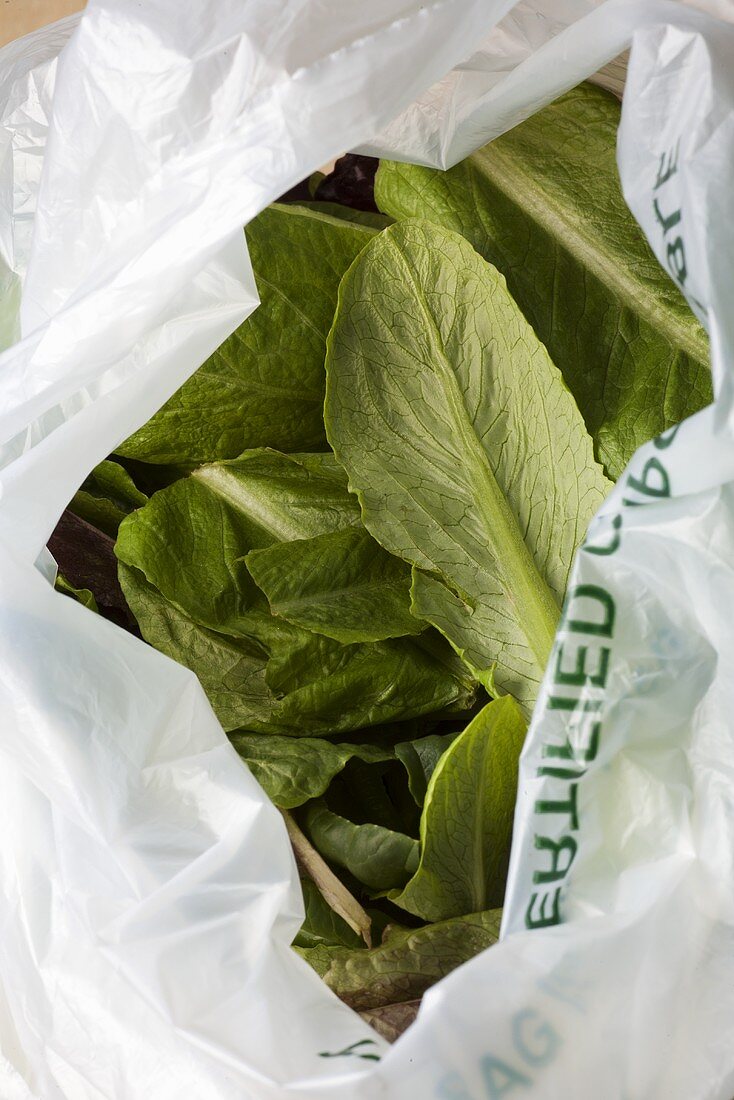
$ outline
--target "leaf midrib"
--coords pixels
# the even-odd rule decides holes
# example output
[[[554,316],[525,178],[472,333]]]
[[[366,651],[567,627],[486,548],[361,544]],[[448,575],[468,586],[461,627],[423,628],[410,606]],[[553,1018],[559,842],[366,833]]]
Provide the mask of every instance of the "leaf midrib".
[[[276,513],[256,491],[247,491],[241,481],[217,464],[208,464],[195,469],[190,476],[195,478],[258,526],[277,541],[282,542],[304,537],[302,530],[288,522],[287,518]],[[279,525],[278,519],[283,520]]]
[[[681,346],[694,361],[705,362],[707,358],[702,339],[697,341],[691,328],[674,310],[674,302],[665,306],[645,293],[644,282],[634,279],[632,265],[621,263],[612,251],[603,247],[605,240],[595,235],[592,240],[583,231],[586,223],[581,215],[572,219],[558,199],[558,190],[552,186],[545,188],[527,172],[519,157],[493,143],[490,147],[475,154],[476,162],[467,164],[470,175],[478,171],[477,163],[492,182],[517,207],[522,206],[554,241],[562,241],[564,249],[571,255],[635,315],[644,317],[649,325],[665,333],[671,346]],[[642,301],[647,305],[645,309],[639,308]]]
[[[474,429],[433,315],[406,257],[393,238],[388,237],[389,244],[397,255],[409,281],[424,318],[443,390],[455,421],[459,426],[462,442],[470,459],[470,481],[476,509],[487,539],[506,600],[514,610],[514,618],[540,668],[544,669],[553,641],[559,613],[552,593],[540,573],[522,536],[517,519],[497,482],[485,451]],[[486,570],[486,566],[472,558],[479,569]],[[548,614],[549,607],[556,608],[555,616]],[[491,502],[491,508],[484,508],[485,499]],[[514,561],[518,563],[516,569],[506,563]],[[462,551],[469,556],[469,551],[463,546]]]
[[[280,298],[294,313],[302,322],[307,327],[313,331],[321,343],[325,345],[326,333],[319,330],[316,325],[303,311],[286,293],[282,288],[268,279],[260,273],[257,278],[258,283],[265,286]]]

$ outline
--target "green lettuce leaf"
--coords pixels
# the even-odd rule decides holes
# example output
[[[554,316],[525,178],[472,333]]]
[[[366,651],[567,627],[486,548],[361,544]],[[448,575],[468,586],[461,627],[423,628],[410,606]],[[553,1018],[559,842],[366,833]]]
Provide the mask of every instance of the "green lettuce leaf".
[[[413,165],[381,162],[374,189],[379,207],[397,218],[426,217],[465,236],[479,253],[505,273],[509,289],[569,384],[597,446],[597,454],[612,477],[617,477],[639,445],[711,402],[711,388],[707,337],[672,280],[663,271],[623,199],[616,164],[616,137],[621,109],[616,97],[584,83],[446,172]]]
[[[420,861],[417,871],[401,892],[392,892],[389,896],[394,903],[426,921],[438,921],[501,905],[508,867],[517,784],[518,760],[525,734],[525,723],[518,706],[510,696],[489,703],[442,755],[429,781],[420,827]]]
[[[59,573],[56,578],[55,585],[56,590],[74,599],[95,613],[99,613],[99,609],[94,595],[89,589],[83,588],[78,588],[71,584],[63,575]]]
[[[324,794],[333,778],[354,758],[371,763],[389,760],[392,755],[390,751],[373,745],[350,745],[334,744],[319,738],[294,738],[270,734],[266,736],[236,731],[229,735],[235,748],[272,801],[281,808],[292,809]]]
[[[114,538],[123,519],[134,510],[146,504],[148,497],[138,489],[129,473],[119,464],[110,460],[105,460],[95,467],[74,496],[69,506],[71,511],[96,528]]]
[[[359,525],[358,501],[347,492],[345,475],[330,454],[286,456],[269,450],[254,450],[236,460],[204,466],[159,492],[121,524],[115,552],[127,569],[120,572],[121,583],[145,639],[193,670],[199,677],[225,729],[243,728],[301,736],[336,734],[443,709],[471,705],[473,687],[460,679],[434,642],[388,640],[360,645],[344,645],[273,616],[266,599],[251,577],[244,561],[252,549]]]
[[[246,729],[295,737],[328,737],[436,711],[462,709],[470,705],[474,696],[442,663],[415,645],[388,642],[348,647],[304,632],[295,637],[276,636],[263,612],[263,630],[236,636],[206,628],[164,597],[142,571],[119,562],[119,577],[125,597],[145,639],[158,650],[194,671],[225,730]],[[268,649],[258,641],[258,634],[268,640]],[[272,676],[274,666],[280,675]]]
[[[172,465],[150,463],[131,458],[123,457],[115,452],[111,457],[128,472],[137,488],[148,497],[152,496],[155,492],[170,485],[181,478],[189,475],[196,467],[197,463],[184,463]]]
[[[347,491],[346,476],[330,454],[286,455],[267,449],[255,449],[234,460],[199,467],[191,475],[154,494],[149,503],[121,525],[115,551],[119,559],[142,571],[164,596],[202,625],[234,634],[247,633],[253,629],[253,618],[270,620],[269,608],[246,568],[245,557],[252,549],[361,524],[357,500]]]
[[[308,192],[312,200],[315,195],[320,183],[326,178],[326,174],[322,170],[317,170],[308,177]],[[311,206],[310,201],[303,204],[304,205]]]
[[[279,728],[271,719],[277,702],[266,681],[267,654],[255,640],[240,637],[236,639],[208,629],[197,623],[164,597],[146,578],[144,573],[120,561],[118,567],[119,578],[125,597],[146,641],[171,658],[195,672],[223,728],[229,730],[245,726],[264,729]]]
[[[396,757],[402,762],[407,772],[410,791],[418,806],[424,805],[428,783],[442,756],[459,735],[461,731],[453,731],[445,734],[430,734],[417,739],[396,744],[394,749]]]
[[[323,857],[330,862],[347,870],[366,886],[379,892],[405,884],[418,866],[418,841],[377,824],[357,824],[329,810],[321,799],[307,805],[301,813],[301,822],[305,833]]]
[[[147,424],[118,448],[121,455],[154,463],[203,463],[236,456],[246,449],[268,445],[286,452],[326,448],[322,415],[324,383],[324,345],[333,315],[340,277],[376,229],[298,206],[272,205],[248,225],[246,235],[262,304],[216,351]]]
[[[322,946],[298,951],[341,999],[359,1011],[418,998],[432,985],[458,966],[498,941],[502,911],[492,910],[428,925],[422,928],[394,930],[381,945],[368,949],[355,949]]]
[[[301,882],[305,912],[305,920],[293,942],[294,946],[305,948],[313,948],[320,945],[335,946],[342,946],[353,949],[365,948],[363,942],[358,934],[338,915],[330,907],[312,880],[302,877]]]
[[[474,704],[475,688],[456,674],[448,647],[425,644],[424,636],[415,639],[391,640],[373,644],[343,645],[263,614],[258,619],[253,612],[250,622],[252,636],[259,639],[270,655],[266,675],[267,684],[279,698],[278,712],[289,731],[330,735],[442,711],[444,717],[454,713],[463,713]]]
[[[393,223],[394,219],[387,214],[365,210],[359,210],[339,203],[315,200],[301,202],[296,205],[309,210],[352,223],[369,227],[376,230],[381,230]]]
[[[576,404],[554,365],[508,293],[503,277],[480,257],[464,239],[429,222],[406,222],[390,227],[371,242],[344,277],[327,353],[326,424],[330,442],[360,500],[365,527],[387,550],[414,564],[413,611],[442,631],[481,683],[515,695],[528,712],[532,707],[551,647],[574,553],[609,488]]]
[[[363,528],[352,527],[311,538],[278,544],[247,554],[246,564],[250,574],[268,599],[272,613],[290,622],[344,643],[375,641],[423,632],[425,624],[414,617],[410,610],[411,571],[404,562],[383,550]]]

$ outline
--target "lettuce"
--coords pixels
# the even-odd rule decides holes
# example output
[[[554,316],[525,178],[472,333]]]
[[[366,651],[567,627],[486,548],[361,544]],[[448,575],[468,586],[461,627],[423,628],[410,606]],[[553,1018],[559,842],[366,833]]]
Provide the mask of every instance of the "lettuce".
[[[392,1037],[408,1025],[427,986],[497,939],[508,863],[520,749],[559,619],[573,557],[610,485],[602,467],[615,476],[637,444],[701,405],[709,394],[705,336],[646,246],[619,193],[613,156],[617,106],[600,92],[583,86],[447,173],[383,163],[377,175],[377,198],[390,217],[321,203],[270,207],[246,229],[262,304],[152,420],[91,474],[71,503],[52,544],[70,581],[97,594],[100,612],[127,622],[114,566],[138,630],[149,643],[196,672],[235,749],[282,812],[304,884],[305,920],[295,946],[340,996]],[[92,607],[94,595],[64,588]]]
[[[618,477],[638,446],[711,402],[708,338],[674,283],[662,269],[622,198],[616,162],[616,134],[620,118],[619,100],[601,89],[584,83],[445,173],[415,165],[382,162],[377,175],[376,196],[380,208],[396,218],[424,217],[461,234],[506,277],[509,290],[566,379],[595,441],[598,457],[611,477]]]
[[[579,411],[560,374],[507,291],[504,278],[459,235],[426,222],[408,221],[390,227],[368,244],[343,279],[327,352],[326,426],[331,444],[359,498],[366,529],[388,550],[413,565],[412,612],[442,631],[480,684],[513,694],[530,713],[551,647],[573,557],[610,485],[593,456],[592,443]]]

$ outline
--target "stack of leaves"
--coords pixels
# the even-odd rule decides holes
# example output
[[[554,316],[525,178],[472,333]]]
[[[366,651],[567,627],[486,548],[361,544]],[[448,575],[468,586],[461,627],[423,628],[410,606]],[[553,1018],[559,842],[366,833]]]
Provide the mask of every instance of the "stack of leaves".
[[[510,847],[519,753],[551,646],[575,552],[611,483],[640,442],[699,408],[710,395],[705,336],[653,256],[620,196],[613,154],[619,106],[604,92],[584,85],[449,172],[383,162],[374,192],[385,215],[317,201],[269,207],[246,230],[262,304],[157,414],[87,481],[69,508],[78,521],[114,546],[124,598],[145,640],[196,672],[235,748],[284,815],[304,877],[305,923],[295,944],[333,989],[392,1036],[406,1025],[427,985],[496,939]]]

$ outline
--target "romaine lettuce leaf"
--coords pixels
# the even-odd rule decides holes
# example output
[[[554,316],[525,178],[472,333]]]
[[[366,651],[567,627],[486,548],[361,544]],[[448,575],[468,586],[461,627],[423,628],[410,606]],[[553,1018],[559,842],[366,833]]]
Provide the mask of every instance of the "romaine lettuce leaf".
[[[320,945],[339,946],[355,949],[364,948],[364,944],[359,935],[337,914],[329,906],[314,883],[309,878],[301,878],[305,912],[305,920],[293,942],[295,946],[303,948],[312,948]]]
[[[327,353],[326,424],[330,442],[360,500],[365,527],[387,550],[414,564],[413,612],[434,625],[449,639],[474,675],[492,691],[510,692],[530,711],[550,651],[574,553],[609,488],[576,405],[561,376],[508,293],[503,277],[480,257],[463,238],[429,222],[408,221],[391,226],[370,243],[344,277]]]
[[[301,813],[301,823],[305,833],[319,853],[329,862],[348,870],[360,882],[371,889],[381,891],[404,885],[418,868],[418,841],[410,837],[379,824],[369,823],[357,824],[331,811],[321,799],[308,804]]]
[[[395,929],[385,937],[383,943],[368,950],[325,946],[298,950],[337,995],[356,1010],[364,1010],[421,997],[427,988],[451,971],[498,941],[501,918],[501,910],[491,910],[433,924],[417,929]]]
[[[516,702],[509,696],[489,703],[442,755],[429,781],[420,826],[420,861],[417,871],[401,892],[393,891],[389,896],[394,903],[425,920],[436,921],[502,905],[509,858],[517,784],[518,760],[525,734],[525,723]]]
[[[403,764],[407,773],[410,792],[418,806],[424,806],[428,783],[442,756],[459,735],[460,731],[441,734],[436,733],[412,740],[398,743],[394,749],[395,755]]]
[[[707,337],[669,275],[661,268],[622,196],[616,162],[616,138],[620,115],[619,100],[601,89],[584,83],[446,172],[403,163],[381,162],[374,189],[379,207],[396,218],[425,217],[465,236],[479,253],[504,273],[510,291],[571,388],[597,446],[597,454],[611,477],[617,478],[639,445],[711,402],[711,388]]]
[[[115,551],[123,566],[119,576],[144,638],[197,673],[225,729],[245,728],[298,736],[329,735],[470,704],[475,688],[457,673],[435,639],[410,638],[346,645],[272,615],[267,600],[247,571],[246,558],[253,549],[359,526],[358,501],[347,491],[345,474],[330,454],[288,455],[257,449],[231,461],[204,466],[155,495],[121,524]],[[379,593],[375,591],[374,614],[380,616]],[[394,611],[395,592],[384,594]],[[300,578],[295,574],[286,582],[296,588]],[[405,593],[405,618],[410,614]]]
[[[246,234],[261,304],[144,426],[117,449],[121,455],[154,463],[203,463],[236,456],[246,449],[267,445],[287,452],[326,449],[322,415],[324,383],[324,344],[333,316],[339,279],[376,229],[298,206],[273,204],[247,225]]]
[[[93,469],[73,498],[69,506],[70,510],[97,529],[114,538],[123,519],[132,511],[144,505],[147,501],[147,495],[138,489],[129,473],[117,462],[107,459]]]
[[[375,745],[352,745],[334,744],[320,738],[299,738],[234,731],[229,736],[235,748],[272,801],[280,808],[291,809],[320,796],[326,791],[333,778],[354,758],[370,763],[391,760],[392,752]]]
[[[272,613],[294,624],[344,643],[375,641],[421,633],[426,625],[410,612],[411,573],[406,563],[383,550],[362,527],[351,527],[311,538],[272,545],[268,548],[250,551],[246,559],[247,570],[268,599]]]

